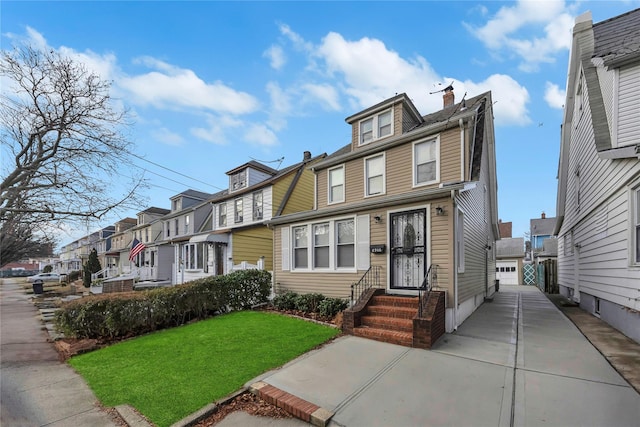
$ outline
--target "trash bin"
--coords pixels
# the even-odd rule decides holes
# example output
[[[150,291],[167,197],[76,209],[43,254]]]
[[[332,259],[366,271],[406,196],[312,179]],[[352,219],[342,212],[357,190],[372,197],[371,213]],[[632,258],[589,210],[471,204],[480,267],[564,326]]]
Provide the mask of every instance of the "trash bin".
[[[43,294],[43,281],[39,279],[38,279],[34,281],[32,285],[33,287],[33,293],[36,294]]]
[[[495,282],[495,292],[499,292],[499,279],[496,279]]]

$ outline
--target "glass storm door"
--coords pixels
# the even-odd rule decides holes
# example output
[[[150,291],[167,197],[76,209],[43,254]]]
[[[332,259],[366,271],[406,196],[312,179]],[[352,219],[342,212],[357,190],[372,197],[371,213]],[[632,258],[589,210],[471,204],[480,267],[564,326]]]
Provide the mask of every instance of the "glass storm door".
[[[392,214],[390,228],[391,241],[390,268],[390,289],[416,289],[420,286],[425,274],[426,246],[426,209],[408,211]]]

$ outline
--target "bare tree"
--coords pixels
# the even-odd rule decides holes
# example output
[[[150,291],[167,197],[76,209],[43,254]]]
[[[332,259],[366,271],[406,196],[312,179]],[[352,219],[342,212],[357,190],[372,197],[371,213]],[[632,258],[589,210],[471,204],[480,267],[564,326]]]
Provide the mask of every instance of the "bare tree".
[[[18,261],[30,257],[47,257],[53,255],[53,248],[55,241],[50,237],[38,232],[40,230],[34,230],[36,224],[28,223],[23,223],[15,217],[11,219],[2,221],[0,228],[0,267],[12,262]]]
[[[92,218],[99,219],[114,211],[141,207],[140,191],[143,184],[142,176],[136,177],[131,155],[133,147],[123,133],[129,124],[127,111],[117,107],[110,95],[110,83],[85,67],[82,63],[53,51],[42,51],[26,45],[2,53],[0,57],[0,75],[3,85],[0,101],[0,128],[3,156],[0,190],[0,220],[21,227],[30,224],[32,232],[44,223],[50,225],[62,222]]]

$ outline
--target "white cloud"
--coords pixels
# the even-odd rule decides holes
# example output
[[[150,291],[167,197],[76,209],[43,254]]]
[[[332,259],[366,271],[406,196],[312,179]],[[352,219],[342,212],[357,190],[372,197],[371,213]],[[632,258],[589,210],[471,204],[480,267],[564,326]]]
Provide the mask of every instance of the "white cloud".
[[[224,145],[228,143],[227,133],[231,131],[232,129],[240,127],[243,125],[242,121],[230,116],[222,116],[208,115],[207,120],[208,127],[194,127],[190,129],[192,135],[199,139],[219,145]]]
[[[563,109],[566,97],[566,91],[559,88],[559,86],[550,82],[546,82],[544,99],[550,107],[558,109]]]
[[[339,95],[334,87],[328,84],[304,84],[301,88],[305,95],[304,96],[308,103],[317,102],[326,110],[333,111],[339,111],[341,108],[339,101]]]
[[[258,100],[248,93],[237,91],[225,85],[219,81],[208,83],[199,78],[192,70],[181,68],[147,57],[140,60],[145,65],[156,70],[145,74],[134,76],[126,76],[120,79],[119,85],[129,91],[132,96],[132,100],[143,105],[151,105],[157,108],[172,108],[176,106],[214,111],[222,113],[243,114],[254,112],[258,106]]]
[[[267,49],[263,54],[263,56],[269,59],[271,67],[277,70],[281,70],[286,62],[286,57],[284,51],[282,47],[277,45],[273,45]]]
[[[153,138],[168,145],[175,146],[182,146],[185,142],[184,138],[180,135],[164,127],[161,127],[151,132]]]
[[[463,85],[464,90],[468,92],[470,97],[491,90],[492,94],[494,116],[496,125],[517,125],[524,126],[531,123],[527,106],[530,100],[529,94],[526,88],[522,86],[510,76],[501,74],[495,74],[480,83],[465,81]]]
[[[244,138],[248,141],[257,145],[264,146],[272,146],[277,144],[278,139],[274,132],[265,125],[261,124],[250,124],[245,133]]]
[[[571,13],[573,7],[566,6],[564,0],[550,0],[546,1],[530,0],[519,0],[516,4],[501,7],[495,15],[479,28],[465,22],[467,29],[497,55],[505,53],[509,56],[513,55],[520,58],[520,69],[528,72],[537,71],[539,64],[555,62],[555,55],[570,48],[571,40],[571,31],[574,19]]]

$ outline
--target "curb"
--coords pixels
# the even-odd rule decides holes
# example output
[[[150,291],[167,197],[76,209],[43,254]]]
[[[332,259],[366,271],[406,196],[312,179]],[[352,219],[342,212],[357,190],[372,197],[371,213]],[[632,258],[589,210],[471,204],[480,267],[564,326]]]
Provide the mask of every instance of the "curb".
[[[243,387],[237,391],[206,406],[171,425],[171,427],[190,427],[203,420],[213,414],[218,410],[218,407],[231,401],[237,397],[243,394],[247,391],[247,387]]]

